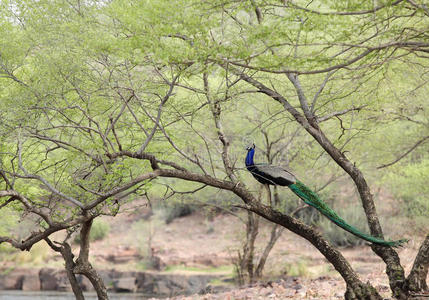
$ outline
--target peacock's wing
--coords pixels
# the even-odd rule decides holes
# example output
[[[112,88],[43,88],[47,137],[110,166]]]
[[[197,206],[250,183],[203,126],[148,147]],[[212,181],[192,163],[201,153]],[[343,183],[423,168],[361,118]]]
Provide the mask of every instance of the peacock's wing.
[[[261,176],[262,176],[270,182],[269,184],[280,185],[284,186],[292,184],[296,182],[296,178],[295,177],[291,172],[284,168],[283,167],[264,164],[255,164],[255,171]]]

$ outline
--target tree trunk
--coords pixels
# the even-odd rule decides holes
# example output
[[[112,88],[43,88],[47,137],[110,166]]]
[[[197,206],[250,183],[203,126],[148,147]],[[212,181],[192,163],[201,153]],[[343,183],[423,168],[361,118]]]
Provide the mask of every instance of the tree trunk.
[[[76,264],[73,270],[74,274],[81,274],[87,277],[90,281],[96,291],[99,300],[107,300],[108,298],[107,289],[103,281],[99,275],[88,260],[89,258],[90,232],[93,221],[93,219],[91,219],[83,223],[80,233],[80,251],[78,259],[76,260]]]
[[[65,266],[68,278],[70,283],[72,287],[73,292],[77,300],[81,300],[85,299],[81,288],[73,271],[75,266],[75,263],[73,259],[74,257],[73,253],[72,253],[70,245],[66,242],[64,242],[61,248],[61,253],[65,261]]]
[[[337,249],[333,247],[315,230],[311,227],[291,217],[283,215],[280,212],[274,211],[267,207],[263,207],[262,205],[254,204],[250,208],[251,210],[267,219],[285,227],[303,237],[313,244],[328,260],[342,276],[347,285],[347,290],[344,297],[348,300],[365,300],[374,299],[381,300],[382,298],[371,284],[364,284],[359,278],[348,262]]]
[[[352,287],[347,285],[345,296],[345,300],[378,300],[382,299],[382,298],[375,289],[374,287],[373,287],[369,284],[365,284],[361,283],[360,285]]]
[[[243,247],[243,255],[239,259],[239,263],[242,275],[247,273],[248,280],[249,284],[254,282],[254,259],[255,243],[259,230],[259,216],[255,214],[250,211],[247,211],[247,217],[248,215],[246,226],[246,241]]]
[[[260,279],[262,276],[266,261],[272,249],[284,230],[284,227],[279,226],[278,224],[274,224],[274,225],[271,231],[270,239],[265,248],[259,260],[255,273],[255,278]]]
[[[259,232],[259,216],[250,212],[249,212],[251,216],[250,220],[251,224],[251,227],[250,236],[248,237],[250,241],[249,246],[249,253],[247,265],[249,277],[249,283],[253,283],[254,281],[254,266],[255,246],[256,238]]]
[[[74,271],[75,274],[81,274],[85,276],[89,279],[95,290],[97,294],[98,299],[101,300],[108,300],[109,298],[108,299],[107,289],[103,281],[99,275],[89,262],[87,263],[83,263],[79,261],[78,261],[73,271]]]
[[[61,243],[61,246],[57,246],[52,243],[47,237],[45,240],[52,249],[57,252],[60,252],[65,262],[65,266],[66,272],[74,294],[77,300],[83,300],[85,299],[81,288],[73,271],[76,265],[74,261],[74,256],[71,250],[70,245],[66,242]]]
[[[413,293],[423,293],[429,291],[426,279],[428,275],[429,259],[429,234],[428,234],[420,247],[412,268],[410,273],[407,279],[406,284],[409,291]]]

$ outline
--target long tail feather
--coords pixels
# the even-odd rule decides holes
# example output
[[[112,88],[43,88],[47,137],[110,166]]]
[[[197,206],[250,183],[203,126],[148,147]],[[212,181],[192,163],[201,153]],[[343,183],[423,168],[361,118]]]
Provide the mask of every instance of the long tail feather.
[[[360,231],[356,228],[348,224],[333,210],[323,201],[319,197],[318,195],[311,190],[301,182],[297,181],[296,183],[289,186],[290,189],[307,204],[315,208],[334,223],[345,230],[363,239],[376,244],[387,246],[397,247],[404,243],[409,241],[405,239],[394,241],[387,241],[383,239],[371,236]]]

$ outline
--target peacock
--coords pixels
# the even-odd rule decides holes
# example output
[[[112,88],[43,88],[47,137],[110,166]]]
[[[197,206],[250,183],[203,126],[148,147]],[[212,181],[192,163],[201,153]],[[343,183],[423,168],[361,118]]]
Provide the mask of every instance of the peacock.
[[[255,144],[253,144],[246,148],[247,154],[245,161],[246,168],[253,176],[256,180],[263,184],[270,185],[287,186],[300,198],[307,204],[315,208],[334,223],[338,226],[360,238],[375,244],[387,246],[397,247],[408,240],[389,241],[366,234],[360,231],[356,228],[348,224],[332,209],[323,201],[319,197],[316,193],[302,183],[290,172],[282,167],[264,164],[254,164]]]

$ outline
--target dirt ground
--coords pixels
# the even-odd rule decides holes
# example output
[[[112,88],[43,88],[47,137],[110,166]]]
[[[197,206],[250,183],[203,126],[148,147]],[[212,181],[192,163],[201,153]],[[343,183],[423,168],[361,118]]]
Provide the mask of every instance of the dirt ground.
[[[229,215],[219,215],[210,220],[202,214],[195,214],[187,217],[177,218],[168,225],[152,216],[151,221],[140,219],[144,212],[134,211],[109,220],[112,229],[109,238],[93,244],[91,252],[96,259],[95,263],[96,267],[114,267],[118,269],[134,269],[137,262],[132,260],[124,264],[109,264],[106,258],[107,254],[136,253],[142,257],[150,246],[164,266],[176,266],[178,272],[195,272],[201,271],[225,272],[225,275],[232,275],[233,262],[243,238],[244,225],[236,217]],[[208,293],[203,295],[183,296],[171,298],[175,300],[226,299],[234,300],[245,299],[343,299],[345,290],[344,282],[327,261],[309,242],[290,232],[285,231],[273,249],[267,262],[264,281],[253,286],[237,287],[232,286],[219,293]],[[391,299],[384,264],[380,258],[374,254],[368,246],[340,249],[362,280],[371,282],[385,299]],[[408,273],[423,237],[410,240],[405,247],[398,249],[401,261]],[[257,247],[259,252],[269,236],[271,225],[261,220],[261,227]],[[222,269],[223,265],[230,268]]]

